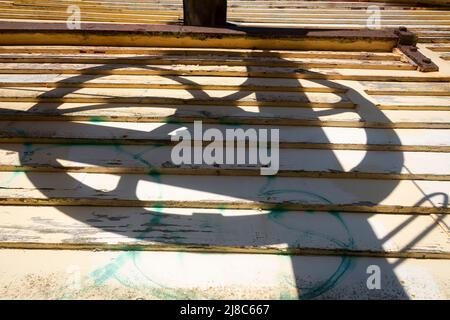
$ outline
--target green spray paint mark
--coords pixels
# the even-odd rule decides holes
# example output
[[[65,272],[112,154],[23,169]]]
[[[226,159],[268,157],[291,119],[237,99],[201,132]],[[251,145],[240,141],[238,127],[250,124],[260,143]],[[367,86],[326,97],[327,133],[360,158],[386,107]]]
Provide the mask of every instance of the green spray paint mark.
[[[101,116],[93,116],[89,118],[89,121],[95,123],[105,122],[109,120],[105,117]]]
[[[299,287],[299,299],[313,299],[321,295],[335,287],[354,266],[355,258],[345,256],[341,256],[341,262],[333,274],[326,280],[317,284],[312,288],[303,291]],[[302,234],[321,238],[331,242],[344,249],[354,249],[354,240],[347,225],[339,212],[327,212],[340,223],[346,232],[348,238],[346,242],[333,238],[326,234],[310,231],[302,231],[285,224],[282,224],[279,220],[286,212],[279,208],[270,211],[269,216],[268,216],[270,220],[286,228]],[[269,189],[277,177],[269,177],[260,190],[259,196],[266,197],[283,194],[290,193],[302,194],[308,198],[316,200],[323,204],[327,204],[332,205],[331,201],[319,194],[308,191],[293,189]],[[297,284],[293,284],[296,288]]]

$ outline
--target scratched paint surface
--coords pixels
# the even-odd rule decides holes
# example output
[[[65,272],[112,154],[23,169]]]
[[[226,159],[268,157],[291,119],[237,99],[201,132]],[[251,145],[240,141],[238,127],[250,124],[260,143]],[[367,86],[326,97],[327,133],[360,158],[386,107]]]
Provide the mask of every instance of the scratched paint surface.
[[[77,264],[90,265],[80,273],[81,288],[75,290],[63,280],[55,283],[46,293],[51,298],[64,299],[88,297],[94,294],[116,298],[127,292],[130,298],[176,299],[184,298],[197,299],[231,297],[230,292],[239,292],[245,297],[267,297],[281,299],[376,298],[442,297],[441,292],[448,292],[446,287],[440,287],[444,281],[433,273],[446,262],[440,261],[436,270],[427,269],[410,261],[394,261],[390,259],[357,257],[346,255],[323,256],[245,255],[225,253],[148,252],[141,250],[130,250],[130,246],[125,245],[116,252],[74,252],[73,256],[91,257],[91,261],[84,260]],[[137,151],[119,143],[114,143],[114,153],[145,168],[145,179],[158,187],[151,189],[156,204],[146,210],[152,213],[133,241],[139,242],[155,232],[160,225],[169,219],[170,211],[165,203],[166,196],[164,186],[170,181],[173,185],[203,191],[218,190],[211,187],[198,185],[199,178],[193,177],[190,185],[180,184],[181,178],[170,180],[159,172],[157,166],[148,155],[162,146],[157,144],[145,145]],[[317,229],[286,223],[285,216],[290,213],[281,205],[269,211],[266,218],[280,229],[295,236],[290,242],[300,246],[304,243],[314,241],[331,244],[340,251],[356,249],[355,239],[342,213],[337,211],[323,212],[309,211],[310,216],[325,214],[331,223],[336,226],[336,234],[321,232]],[[332,148],[334,143],[351,140],[366,145],[414,145],[414,141],[428,141],[425,135],[413,134],[406,140],[399,136],[398,131],[387,127],[379,141],[378,129],[359,128],[358,135],[352,135],[354,130],[319,127],[309,133],[316,143],[331,144],[328,154],[324,156],[334,169],[344,169]],[[325,206],[333,206],[341,195],[351,193],[357,199],[364,190],[338,190],[334,193],[325,191],[321,188],[307,188],[292,183],[280,188],[282,178],[266,178],[261,178],[256,186],[256,198],[263,200],[294,199],[301,203],[315,203]],[[139,135],[146,134],[164,138],[175,125],[183,125],[183,121],[169,119],[160,125],[129,124],[126,130],[101,116],[92,116],[89,121],[77,122],[75,128],[84,134],[98,130],[126,140]],[[251,98],[257,110],[259,102],[267,102],[267,94],[242,90],[221,93],[205,90],[188,90],[177,95],[196,101],[217,101],[216,97],[235,102]],[[352,100],[344,93],[336,102],[355,100],[360,108],[368,109],[360,119],[373,120],[389,124],[389,120],[367,95],[353,88],[343,86],[353,92]],[[1,189],[14,188],[16,181],[26,176],[44,195],[52,193],[44,187],[48,184],[36,175],[17,169],[0,182]],[[97,192],[98,197],[103,197],[114,190],[96,190],[96,181],[87,181],[86,175],[76,175],[69,173],[59,173],[65,185]],[[72,145],[68,143],[48,146],[26,143],[19,153],[20,163],[25,167],[37,153],[48,153]],[[383,266],[383,282],[387,289],[382,292],[368,291],[366,284],[366,269],[371,263]],[[64,95],[78,97],[93,91],[76,88],[55,88],[47,90],[39,90],[38,98],[43,99]],[[385,190],[369,190],[371,194],[375,194],[373,203],[363,203],[374,207],[389,198],[400,182],[396,180],[385,180]],[[420,193],[420,201],[427,202],[431,198],[439,198],[436,203],[443,206],[448,206],[448,197],[444,191],[433,195]],[[395,174],[405,170],[403,153],[399,152],[392,155],[390,160],[395,168],[390,173]],[[351,166],[356,173],[374,162],[368,153],[357,159]],[[17,137],[26,137],[28,133],[18,121],[7,124]],[[142,188],[138,190],[139,181],[134,181],[125,187],[135,198],[139,197],[138,191],[146,194],[150,189]],[[343,112],[338,110],[319,111],[306,109],[308,118],[319,120],[321,115],[328,112]],[[77,160],[77,154],[67,154],[58,159],[52,159],[50,165]],[[212,217],[202,220],[199,227],[205,231],[217,221]],[[221,125],[233,127],[245,127],[242,122],[219,119]],[[177,239],[166,240],[171,236],[163,233],[157,241],[177,244]],[[295,99],[310,102],[309,93],[297,93]],[[195,81],[172,77],[171,81],[196,85]],[[280,101],[295,94],[278,93],[273,95]],[[323,81],[319,84],[334,89],[337,85],[334,81]],[[298,79],[286,79],[290,87],[300,86]],[[82,71],[100,71],[106,65],[98,65]],[[292,132],[307,132],[294,129],[285,136],[293,140],[304,137],[293,137]],[[440,140],[446,142],[445,131],[435,131]],[[143,70],[154,71],[159,69],[152,66],[139,66]],[[215,209],[221,210],[224,216],[229,206],[225,204]],[[84,81],[81,74],[67,79],[75,81]],[[108,108],[108,102],[95,105],[95,109]],[[46,253],[54,258],[55,264],[61,266],[55,253]],[[249,79],[240,83],[243,87],[251,85],[253,81]],[[123,182],[124,175],[117,174],[114,181]],[[239,109],[236,102],[234,109],[244,114],[252,112]],[[39,102],[29,111],[38,111]],[[113,71],[121,67],[112,65],[109,70]],[[13,264],[6,268],[12,274]],[[153,125],[153,132],[144,131]],[[230,195],[225,191],[217,197]],[[95,149],[97,144],[85,144]],[[76,259],[66,258],[76,265]],[[427,279],[427,283],[419,282],[421,278]],[[345,137],[339,135],[344,132],[348,132]],[[113,288],[118,292],[107,292]],[[62,99],[55,106],[63,104]],[[371,227],[368,221],[366,231]],[[59,257],[67,255],[62,251]],[[413,282],[420,284],[414,288]],[[408,279],[405,274],[413,275]],[[421,286],[427,289],[417,290]],[[103,141],[96,141],[100,146]],[[99,75],[92,80],[103,77]]]
[[[88,282],[92,280],[95,286],[100,286],[109,280],[114,279],[125,286],[128,287],[132,286],[132,281],[137,281],[141,285],[146,281],[154,282],[144,273],[139,265],[140,251],[130,251],[122,254],[117,257],[114,262],[100,267],[92,272],[89,276]],[[305,289],[300,288],[300,299],[311,299],[319,296],[335,287],[352,267],[354,258],[342,256],[340,265],[326,278]],[[260,196],[268,196],[272,195],[293,193],[302,195],[306,199],[311,198],[318,199],[325,204],[330,204],[331,202],[325,198],[317,194],[300,190],[286,190],[274,189],[270,186],[277,177],[267,178],[266,184],[262,185],[260,191]],[[349,233],[347,240],[334,239],[327,235],[314,233],[314,230],[299,230],[299,237],[298,242],[302,242],[302,237],[315,237],[324,238],[328,241],[335,243],[343,249],[352,249],[353,245],[353,239]],[[141,233],[136,239],[143,239],[164,216],[164,206],[161,202],[161,206],[152,208],[152,211],[157,213],[148,222],[148,228]],[[146,161],[142,159],[142,155],[146,150],[140,153],[132,154],[127,153],[120,145],[115,145],[117,152],[126,154],[137,161],[143,161],[145,165],[149,167],[149,174],[159,182],[159,173],[152,171],[152,165]],[[136,274],[140,274],[140,280],[135,280],[123,279],[121,275],[121,269],[125,266],[130,269],[130,263],[135,268]],[[25,148],[20,157],[23,162],[36,151],[43,151],[38,148],[34,149],[32,144],[26,144]],[[279,217],[287,212],[280,210],[274,210],[269,213],[269,219],[276,223]],[[328,213],[341,224],[343,229],[348,233],[348,228],[338,212]],[[159,298],[181,298],[180,294],[170,295],[165,294]],[[282,282],[286,281],[294,288],[296,287],[295,280],[283,278]],[[14,175],[11,180],[3,182],[2,186],[6,186],[14,179]],[[169,289],[155,283],[153,284],[160,289]],[[289,229],[292,227],[285,225],[281,226],[285,228]],[[54,148],[60,147],[65,145],[55,145]],[[146,279],[143,283],[141,279]]]

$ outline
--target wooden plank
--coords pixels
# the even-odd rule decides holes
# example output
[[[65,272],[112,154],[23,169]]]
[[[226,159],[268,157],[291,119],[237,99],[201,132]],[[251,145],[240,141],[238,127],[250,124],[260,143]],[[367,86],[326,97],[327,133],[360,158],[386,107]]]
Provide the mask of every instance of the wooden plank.
[[[112,6],[104,6],[100,7],[89,4],[84,3],[80,3],[76,5],[81,9],[82,12],[95,13],[109,13],[135,15],[133,14],[142,15],[174,16],[182,16],[182,10],[168,10],[146,9],[133,8],[129,6],[122,7]],[[67,14],[68,5],[64,4],[57,2],[59,3],[41,3],[33,5],[30,5],[18,3],[14,3],[14,5],[10,5],[2,3],[0,5],[1,8],[6,9],[13,9],[17,12],[22,12],[32,10],[38,10],[41,12],[47,10],[58,11]],[[435,13],[430,13],[431,15],[436,16],[443,16]]]
[[[74,173],[0,172],[0,205],[58,205],[71,206],[75,205],[100,206],[157,206],[183,208],[207,208],[300,210],[401,213],[416,214],[450,213],[447,200],[450,190],[450,181],[398,180],[307,178],[288,177],[208,176],[133,174]]]
[[[397,95],[399,96],[391,95],[371,95],[376,101],[378,106],[382,109],[403,109],[426,110],[449,110],[450,106],[450,96],[405,96]]]
[[[172,13],[171,15],[149,14],[143,12],[139,12],[131,14],[115,11],[103,12],[95,10],[83,10],[83,19],[87,17],[96,18],[106,18],[110,21],[119,21],[127,19],[132,19],[141,20],[145,21],[145,19],[158,19],[177,20],[182,17],[182,14]],[[71,14],[67,12],[67,6],[58,8],[51,8],[45,7],[35,6],[31,8],[25,8],[23,7],[19,9],[16,7],[12,8],[2,7],[2,14],[7,16],[11,15],[32,16],[33,18],[40,15],[57,16],[62,20]]]
[[[450,235],[450,216],[448,215],[434,215],[433,217],[440,225],[443,229],[443,230],[447,232],[448,235]]]
[[[450,83],[438,83],[416,82],[404,82],[400,83],[396,82],[367,82],[365,81],[360,83],[364,86],[367,93],[373,95],[392,95],[423,96],[450,96]]]
[[[313,17],[303,18],[290,18],[283,19],[269,17],[265,18],[261,18],[248,16],[236,17],[238,16],[230,16],[230,21],[244,23],[259,23],[263,24],[268,23],[280,23],[288,25],[293,24],[299,25],[304,24],[333,24],[339,25],[348,22],[348,24],[363,26],[367,27],[368,17],[363,17],[359,19],[345,17],[341,19],[331,18],[317,18]],[[446,26],[450,25],[450,21],[446,19],[432,20],[421,19],[422,15],[412,19],[390,19],[386,17],[383,17],[383,27],[386,25],[392,26],[393,25],[415,25],[430,26],[439,25]]]
[[[279,129],[280,141],[280,147],[286,148],[350,149],[355,150],[380,150],[423,151],[448,152],[450,148],[450,141],[447,129],[387,129],[328,127],[295,127],[285,126],[281,127],[265,125],[243,125],[203,124],[203,130],[214,128],[220,130],[225,138],[227,129],[241,128],[245,131],[250,128],[255,130],[266,129]],[[63,122],[51,121],[28,122],[24,121],[0,121],[0,141],[14,143],[18,142],[41,143],[62,143],[139,144],[158,143],[171,144],[169,133],[185,128],[193,135],[193,123],[143,123],[121,122],[104,122],[96,118],[88,122],[78,121]],[[219,136],[217,141],[222,141]]]
[[[300,92],[263,92],[257,93],[250,91],[190,90],[141,89],[125,88],[82,88],[75,90],[71,88],[51,88],[29,87],[25,88],[3,87],[0,91],[0,102],[41,102],[45,103],[60,102],[105,103],[127,103],[150,104],[172,104],[176,105],[183,104],[217,105],[228,106],[232,105],[253,106],[309,107],[321,107],[354,108],[354,104],[344,95],[332,93]]]
[[[324,17],[340,19],[353,18],[368,18],[368,13],[364,10],[333,10],[333,8],[327,8],[327,11],[312,9],[307,10],[292,8],[288,10],[275,8],[264,8],[256,9],[251,7],[239,8],[230,7],[228,11],[228,16],[232,18],[235,17],[244,17],[250,13],[252,18],[266,18],[268,17],[281,19],[286,18],[309,18],[313,17],[318,18]],[[114,13],[127,14],[128,16],[143,15],[162,15],[164,16],[177,14],[182,16],[181,10],[156,10],[143,7],[139,8],[135,8],[128,6],[118,7],[120,6],[97,6],[83,2],[78,5],[83,12],[94,13]],[[424,12],[417,12],[417,10],[405,11],[407,10],[393,10],[383,9],[383,17],[389,19],[411,18],[440,19],[446,19],[445,12],[428,10]],[[14,7],[3,5],[0,7],[7,8],[14,8],[23,12],[24,9],[46,10],[50,7],[52,11],[59,10],[66,14],[67,5],[59,3],[41,3],[33,5],[24,5],[18,6],[17,3]]]
[[[362,16],[367,17],[368,15],[365,9],[360,10],[356,9],[350,10],[333,6],[328,6],[326,10],[312,7],[308,8],[295,8],[293,7],[288,9],[277,7],[255,7],[251,6],[243,7],[236,7],[230,6],[228,9],[230,16],[247,14],[251,13],[254,16],[261,17],[274,15],[277,16],[310,14],[310,16],[331,15],[338,17],[349,16]],[[106,12],[139,13],[166,15],[171,15],[182,12],[181,8],[172,6],[166,4],[162,7],[151,6],[150,2],[147,5],[143,3],[139,6],[126,4],[120,4],[113,2],[100,6],[83,1],[76,4],[85,11]],[[447,11],[437,8],[419,8],[415,7],[413,11],[408,7],[403,8],[399,7],[383,7],[383,16],[394,17],[398,18],[403,17],[430,16],[428,15],[439,16],[445,19]],[[19,2],[15,2],[13,6],[6,4],[2,4],[3,7],[13,7],[18,10],[24,8],[30,7],[35,8],[59,8],[63,7],[67,8],[68,4],[62,4],[59,0],[58,2],[29,4]]]
[[[377,117],[377,115],[370,114],[370,112],[365,113],[363,108],[357,108],[357,112],[361,117],[363,119],[364,127],[381,128],[385,128],[389,127],[394,128],[437,128],[448,129],[450,122],[450,111],[440,111],[432,110],[432,112],[428,111],[414,110],[381,110]]]
[[[0,231],[2,235],[1,248],[25,248],[31,244],[34,248],[83,249],[91,248],[104,249],[122,249],[129,248],[145,250],[161,250],[250,253],[263,253],[314,254],[370,256],[449,259],[450,255],[450,237],[428,216],[392,215],[380,214],[373,216],[366,214],[342,213],[338,215],[323,213],[314,214],[302,212],[279,213],[267,211],[201,209],[172,209],[158,210],[154,208],[103,208],[76,207],[67,209],[63,207],[25,207],[8,206],[0,208]]]
[[[325,24],[336,24],[348,22],[350,24],[366,26],[369,15],[356,17],[340,16],[331,17],[327,16],[313,17],[309,15],[299,16],[277,17],[272,15],[256,17],[252,15],[238,15],[230,13],[228,17],[229,21],[244,23],[269,23],[292,24],[306,24],[310,23]],[[118,23],[125,22],[146,23],[151,20],[154,24],[160,22],[175,23],[181,18],[181,14],[174,14],[174,16],[146,14],[142,12],[139,14],[124,14],[120,12],[102,12],[87,10],[83,10],[83,19],[94,22],[99,21]],[[16,8],[10,9],[3,8],[0,17],[9,18],[13,17],[21,19],[33,19],[35,20],[51,18],[60,21],[64,21],[70,15],[64,10],[58,10],[44,9],[37,7],[38,8],[16,10]],[[420,15],[412,18],[393,16],[383,16],[383,20],[385,24],[394,25],[408,25],[413,23],[419,25],[428,26],[441,25],[446,26],[450,25],[450,21],[443,16],[439,16],[434,19],[428,19],[428,17]]]
[[[443,43],[441,44],[433,44],[427,45],[427,49],[428,48],[433,51],[438,52],[450,52],[450,45]]]
[[[70,54],[107,54],[111,56],[120,55],[157,55],[157,54],[166,56],[170,55],[187,56],[196,56],[205,55],[239,57],[267,57],[290,58],[320,58],[343,59],[374,60],[396,61],[400,60],[400,55],[395,53],[387,52],[360,52],[338,51],[322,51],[268,50],[231,49],[195,48],[169,48],[121,47],[99,46],[0,46],[0,53],[6,54],[21,53]]]
[[[262,107],[244,106],[234,107],[230,106],[196,105],[159,105],[125,104],[116,103],[112,104],[90,103],[44,103],[22,102],[0,102],[0,117],[4,120],[20,121],[24,120],[45,121],[89,121],[93,119],[111,122],[191,122],[198,119],[206,123],[227,123],[240,124],[318,126],[380,128],[425,128],[446,129],[450,128],[450,111],[437,111],[393,110],[382,110],[377,113],[371,112],[372,108],[359,107],[355,110],[351,109],[327,108]]]
[[[230,66],[252,66],[275,67],[319,68],[372,69],[395,70],[416,70],[415,66],[409,63],[401,61],[388,61],[345,59],[320,59],[302,58],[256,57],[227,58],[226,56],[192,56],[188,57],[184,56],[159,55],[155,56],[114,56],[98,54],[94,55],[75,55],[25,54],[16,54],[12,55],[8,54],[0,54],[0,63],[52,63],[105,64],[111,63],[118,64],[147,65],[190,65],[215,66],[219,65]]]
[[[378,4],[388,8],[403,8],[406,10],[411,10],[411,0],[387,1],[366,1],[362,2],[346,1],[339,2],[331,1],[322,1],[318,2],[304,1],[246,1],[238,0],[238,1],[229,1],[229,7],[243,8],[252,7],[270,8],[275,7],[286,9],[297,8],[318,8],[329,7],[342,8],[365,9],[369,6],[374,4]],[[177,1],[158,1],[155,3],[151,3],[135,0],[128,3],[113,1],[87,1],[87,3],[91,3],[100,6],[113,4],[117,6],[131,5],[133,6],[152,6],[175,7],[180,7],[181,3]],[[440,9],[445,9],[439,6],[443,4],[442,0],[425,0],[423,3],[438,5],[430,8],[437,10]],[[15,0],[19,3],[40,3],[27,0]],[[428,9],[428,5],[424,8],[419,7],[419,10]],[[77,1],[74,3],[84,3],[84,1]],[[391,4],[388,2],[395,2]],[[399,3],[405,3],[400,5]]]
[[[278,23],[270,22],[233,22],[240,26],[251,27],[278,27],[295,28],[328,29],[357,29],[366,30],[367,26],[366,22],[347,24],[343,22],[339,23],[321,23],[318,21],[313,21],[310,23],[290,23],[276,22]],[[414,19],[406,23],[407,22],[403,22],[397,24],[393,23],[389,24],[382,24],[383,28],[390,29],[395,29],[401,26],[406,26],[409,30],[413,31],[420,30],[431,30],[429,29],[438,30],[436,29],[447,30],[450,25],[444,24],[442,25],[437,23],[433,24],[425,24],[425,25],[416,23]],[[365,50],[362,47],[361,50]]]
[[[114,33],[114,25],[106,24],[84,23],[84,28],[75,33],[67,28],[66,23],[55,23],[47,26],[44,22],[41,29],[36,29],[36,22],[29,22],[13,23],[9,22],[3,24],[3,29],[0,45],[76,45],[117,46],[156,47],[178,47],[225,48],[285,50],[315,50],[338,51],[367,51],[390,52],[396,46],[397,40],[392,31],[376,32],[368,30],[362,31],[357,37],[353,32],[344,33],[340,32],[339,36],[346,41],[340,41],[332,31],[310,31],[306,33],[293,33],[289,35],[285,34],[276,37],[272,34],[243,32],[235,29],[220,29],[213,33],[206,30],[190,29],[183,26],[164,26],[154,27],[147,25],[117,29]]]
[[[206,164],[198,165],[183,164],[175,166],[171,161],[172,146],[156,145],[135,146],[129,145],[91,145],[41,144],[0,144],[0,171],[73,172],[106,173],[137,173],[146,174],[150,170],[164,174],[228,175],[260,175],[260,169],[252,165],[210,165]],[[450,180],[450,153],[415,152],[398,152],[339,150],[291,149],[280,149],[278,176],[385,179]],[[429,163],[435,164],[430,167]]]
[[[445,299],[449,299],[448,270],[450,266],[449,260],[400,259],[392,258],[356,258],[317,256],[298,256],[247,254],[207,254],[181,252],[113,251],[22,250],[0,250],[3,271],[0,275],[0,296],[11,299],[41,299],[45,300],[78,299],[225,299],[307,299]],[[385,290],[369,290],[365,284],[367,280],[367,267],[375,264],[381,268],[381,283],[389,284]],[[322,285],[331,279],[339,279],[328,287]],[[81,280],[73,285],[68,278]]]
[[[0,74],[0,87],[37,87],[66,88],[138,88],[161,89],[207,90],[262,91],[295,92],[320,92],[345,93],[349,88],[337,83],[333,83],[328,81],[318,80],[313,81],[305,79],[294,80],[275,78],[212,77],[182,77],[166,76],[112,75],[108,76],[82,75],[82,74],[75,76],[71,75],[49,74],[21,75],[17,74],[3,75]]]
[[[420,42],[425,43],[450,43],[450,37],[421,37],[420,40]]]
[[[143,10],[159,10],[158,13],[179,12],[182,8],[182,4],[178,2],[176,3],[150,3],[146,2],[128,3],[120,3],[113,1],[97,3],[89,1],[73,1],[69,3],[58,1],[52,1],[44,3],[40,2],[31,3],[16,0],[14,3],[2,1],[2,6],[22,10],[33,8],[51,8],[66,7],[72,3],[89,10],[104,11],[110,8],[117,11],[128,10],[139,12]],[[354,13],[367,14],[366,9],[375,3],[359,3],[357,4],[349,2],[345,5],[341,3],[325,3],[321,1],[298,4],[293,5],[291,1],[288,6],[278,1],[276,4],[264,3],[257,3],[252,0],[251,4],[235,3],[229,3],[229,11],[234,12],[245,12],[246,9],[256,12],[269,15],[272,10],[278,13],[303,12],[307,11],[318,12],[324,12],[324,9],[329,9],[333,12],[346,13]],[[380,6],[384,13],[396,13],[426,15],[431,13],[436,14],[442,14],[449,9],[438,6],[433,7],[427,6],[413,6],[409,5],[401,6],[397,4],[391,5],[386,4],[386,2],[377,1],[376,5]]]
[[[300,22],[305,21],[313,21],[326,22],[330,19],[338,20],[346,20],[350,22],[358,22],[367,20],[369,16],[365,11],[347,11],[341,14],[324,12],[319,13],[277,12],[254,13],[250,15],[243,10],[229,10],[228,18],[240,21],[277,22],[284,22],[286,23],[294,21]],[[175,19],[182,18],[182,11],[158,11],[146,9],[138,10],[132,10],[120,8],[103,7],[97,8],[84,5],[79,6],[83,13],[83,17],[105,17],[111,21],[123,21],[123,19],[138,20],[149,18],[164,18]],[[64,20],[64,16],[68,15],[67,11],[67,5],[51,6],[45,6],[40,5],[32,7],[1,6],[3,13],[8,14],[32,15],[37,13],[44,15],[60,15],[60,20]],[[392,23],[397,23],[414,19],[421,21],[440,20],[437,22],[444,22],[448,20],[446,15],[441,14],[436,14],[430,13],[418,15],[403,12],[402,14],[395,14],[383,13],[383,19]]]
[[[373,5],[374,3],[369,1],[363,2],[342,1],[338,3],[334,1],[322,1],[318,2],[304,1],[295,2],[291,1],[273,1],[269,2],[265,1],[240,1],[229,1],[229,7],[244,8],[250,7],[267,8],[276,7],[285,9],[298,8],[320,8],[327,7],[364,9],[368,6]],[[127,6],[137,7],[144,6],[170,8],[172,7],[179,8],[183,5],[177,1],[163,1],[165,2],[158,1],[150,3],[143,1],[134,0],[131,2],[119,2],[110,0],[112,1],[74,1],[71,3],[87,3],[99,6],[113,5],[118,6]],[[376,5],[377,3],[386,7],[411,9],[409,4],[401,5],[396,4],[392,5],[388,4],[389,1],[375,1]],[[26,0],[16,0],[18,4],[39,4],[42,2]],[[68,3],[66,0],[62,0],[63,3]],[[431,8],[436,10],[439,8],[433,7]]]
[[[168,105],[116,104],[70,103],[57,104],[49,103],[0,102],[0,115],[3,120],[25,120],[48,121],[52,120],[63,121],[89,121],[93,119],[100,121],[125,122],[191,122],[195,120],[200,120],[206,123],[217,123],[285,125],[303,125],[357,127],[361,127],[365,125],[361,118],[355,111],[347,109],[325,108],[259,107],[239,107],[227,106],[223,107],[211,105],[202,106],[194,105],[182,105],[173,107]],[[432,120],[417,126],[415,121],[409,123],[411,127],[422,126],[447,128],[442,119]],[[377,127],[393,128],[395,124],[387,121],[380,120],[379,122],[370,122]],[[402,128],[407,122],[400,122]]]
[[[304,69],[294,68],[282,68],[264,67],[222,66],[174,65],[169,66],[161,65],[135,66],[131,65],[111,64],[104,65],[100,64],[15,64],[0,64],[0,74],[53,74],[58,73],[62,74],[91,75],[148,75],[199,76],[242,77],[275,78],[304,79],[349,80],[388,81],[416,81],[425,82],[430,81],[435,82],[450,81],[450,74],[440,72],[432,73],[426,73],[410,70],[399,70],[394,73],[388,70],[331,69],[313,68]]]
[[[89,22],[98,23],[96,22],[117,23],[130,23],[141,24],[148,23],[164,25],[169,25],[171,24],[176,25],[180,24],[179,19],[168,20],[155,18],[153,19],[113,19],[108,18],[90,17],[88,16],[83,19]],[[24,14],[18,14],[12,13],[4,14],[0,13],[0,19],[15,19],[22,20],[31,21],[52,20],[56,22],[61,22],[66,21],[67,17],[62,17],[62,13],[56,13],[53,15],[49,15],[44,13],[40,15],[36,13]]]

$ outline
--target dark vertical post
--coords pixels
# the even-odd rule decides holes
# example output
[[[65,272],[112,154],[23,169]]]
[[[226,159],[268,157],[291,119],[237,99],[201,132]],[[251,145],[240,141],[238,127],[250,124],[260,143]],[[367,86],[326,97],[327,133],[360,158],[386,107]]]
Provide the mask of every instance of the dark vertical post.
[[[184,25],[195,26],[213,27],[226,26],[227,8],[227,0],[183,0]]]

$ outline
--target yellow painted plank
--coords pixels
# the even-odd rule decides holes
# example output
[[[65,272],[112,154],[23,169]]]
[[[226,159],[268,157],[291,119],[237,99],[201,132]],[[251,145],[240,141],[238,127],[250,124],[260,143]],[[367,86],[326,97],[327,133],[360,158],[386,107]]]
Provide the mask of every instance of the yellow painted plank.
[[[400,83],[394,82],[361,82],[365,89],[368,94],[375,95],[395,95],[418,96],[450,96],[450,83],[439,83],[417,82],[404,82]]]
[[[4,54],[0,54],[0,63],[57,63],[66,64],[70,63],[79,64],[118,64],[141,65],[174,65],[229,66],[251,66],[274,67],[322,68],[369,69],[396,70],[415,70],[416,66],[406,62],[398,61],[379,61],[348,59],[325,59],[265,57],[242,57],[238,58],[222,56],[192,56],[188,57],[184,56],[161,55],[151,56],[114,56],[98,54],[94,55],[62,55],[40,54],[16,54],[12,55]]]
[[[400,55],[395,53],[385,52],[367,52],[331,51],[309,51],[265,50],[231,49],[193,48],[150,48],[140,47],[78,46],[0,46],[0,53],[6,54],[21,53],[35,53],[72,54],[106,54],[113,56],[121,54],[144,55],[161,55],[196,56],[211,56],[256,57],[298,58],[321,58],[344,59],[373,60],[391,60],[396,61],[400,60]]]
[[[245,35],[239,36],[234,35],[218,37],[205,37],[188,35],[180,36],[154,35],[150,37],[144,33],[130,35],[126,34],[105,33],[97,34],[91,32],[85,33],[74,33],[70,30],[64,31],[31,31],[27,30],[22,32],[10,31],[4,31],[0,40],[0,45],[91,45],[102,46],[171,47],[178,47],[225,48],[285,50],[316,50],[339,51],[368,51],[391,52],[396,43],[396,39],[379,39],[368,42],[363,38],[358,38],[344,42],[329,38],[288,37],[273,39],[263,39],[259,37],[249,37]]]

